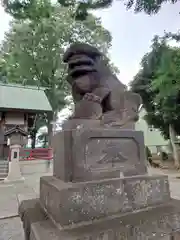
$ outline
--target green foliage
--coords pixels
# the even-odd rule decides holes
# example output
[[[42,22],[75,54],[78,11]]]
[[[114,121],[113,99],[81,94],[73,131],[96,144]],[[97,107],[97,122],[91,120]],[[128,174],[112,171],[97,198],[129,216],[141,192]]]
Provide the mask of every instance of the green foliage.
[[[155,36],[152,42],[151,51],[143,56],[141,63],[141,68],[140,70],[134,78],[130,85],[131,85],[132,91],[133,91],[141,95],[143,102],[144,108],[146,109],[147,113],[145,117],[146,120],[149,125],[153,125],[155,127],[159,126],[158,127],[163,125],[163,119],[161,118],[161,114],[157,111],[155,111],[156,107],[154,100],[155,96],[156,96],[156,92],[152,90],[151,85],[151,84],[153,80],[156,76],[157,68],[159,65],[162,53],[164,49],[164,45],[161,45],[157,36]]]
[[[166,138],[169,138],[169,125],[171,124],[174,128],[178,135],[180,133],[180,129],[179,125],[180,117],[180,96],[179,92],[180,86],[180,49],[178,48],[168,46],[164,38],[162,40],[156,36],[153,40],[153,43],[151,47],[151,51],[144,56],[141,65],[141,69],[132,82],[131,85],[132,90],[140,94],[143,100],[144,107],[146,110],[147,114],[145,118],[148,124],[153,126],[159,129]]]
[[[50,17],[52,9],[51,7],[50,0],[2,0],[6,12],[10,13],[14,17],[23,19],[27,18],[32,19],[38,19],[42,17]],[[82,21],[86,20],[89,14],[89,10],[93,10],[107,8],[111,6],[114,0],[85,0],[87,1],[81,0],[57,0],[61,7],[70,7],[76,10],[72,13],[72,17],[76,20]],[[149,15],[158,13],[164,3],[169,2],[173,4],[179,1],[177,0],[158,0],[160,1],[154,0],[120,0],[123,1],[127,9],[133,9],[135,13],[144,12]]]
[[[163,54],[157,74],[157,76],[156,80],[153,80],[152,85],[152,89],[157,92],[155,99],[155,100],[157,104],[163,111],[161,111],[164,122],[169,125],[169,123],[173,125],[177,133],[180,133],[180,129],[178,125],[180,118],[180,113],[179,115],[180,109],[180,55],[180,49],[178,48],[167,47]]]
[[[129,9],[133,8],[133,9],[135,13],[144,12],[149,15],[153,14],[157,14],[161,8],[163,4],[168,2],[172,4],[174,4],[179,1],[177,0],[158,0],[160,1],[154,0],[124,0],[125,6],[126,4],[127,9]]]
[[[88,10],[93,10],[105,8],[106,8],[112,5],[113,0],[98,0],[94,1],[90,0],[85,1],[81,0],[82,1],[68,0],[70,1],[64,0],[58,0],[61,6],[68,7],[72,7],[72,6],[76,8],[76,10],[74,14],[74,18],[77,20],[84,21],[88,16]]]
[[[49,0],[2,0],[2,3],[6,12],[12,15],[14,18],[19,19],[31,19],[38,20],[44,17],[47,18],[51,15],[52,10],[51,1]]]
[[[155,81],[152,82],[152,88],[154,91],[158,91],[158,93],[156,97],[156,100],[159,104],[165,98],[172,97],[176,97],[179,91],[180,81],[179,76],[180,78],[180,49],[178,48],[166,47],[162,55],[159,68],[157,73],[157,77]]]
[[[21,19],[34,19],[38,20],[39,18],[48,17],[52,14],[52,8],[51,1],[49,0],[3,0],[2,2],[6,12],[10,13],[14,18]],[[88,15],[88,10],[93,10],[101,8],[109,7],[112,4],[113,0],[98,0],[94,1],[90,0],[85,1],[65,0],[58,0],[60,6],[64,8],[65,7],[69,7],[75,9],[75,10],[72,14],[73,19],[82,21],[86,20],[89,14]]]

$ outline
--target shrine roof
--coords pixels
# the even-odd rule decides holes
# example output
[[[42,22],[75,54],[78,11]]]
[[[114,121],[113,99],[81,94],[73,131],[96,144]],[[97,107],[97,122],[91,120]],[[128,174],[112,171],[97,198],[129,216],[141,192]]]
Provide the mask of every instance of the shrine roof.
[[[44,89],[31,86],[27,86],[15,85],[5,84],[7,85],[0,85],[0,109],[4,109],[9,110],[7,109],[27,110],[33,112],[51,112],[52,110],[51,106],[44,91]]]

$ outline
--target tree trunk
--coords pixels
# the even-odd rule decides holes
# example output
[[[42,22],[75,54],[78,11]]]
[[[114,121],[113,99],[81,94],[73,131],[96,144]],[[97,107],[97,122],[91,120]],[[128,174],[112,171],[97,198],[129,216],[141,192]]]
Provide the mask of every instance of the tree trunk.
[[[48,121],[48,143],[49,147],[52,147],[52,143],[53,131],[53,126],[51,122],[52,121]]]
[[[36,144],[36,133],[34,133],[31,137],[31,148],[34,149]]]
[[[169,133],[170,139],[172,146],[173,153],[174,163],[175,166],[178,170],[180,167],[180,160],[178,152],[178,147],[176,143],[176,134],[174,129],[172,125],[169,125]]]
[[[54,123],[56,120],[56,115],[54,112],[53,115],[49,115],[48,118],[48,143],[49,147],[52,147],[52,142],[53,132],[54,128],[53,130]]]
[[[44,137],[43,144],[43,148],[46,148],[48,145],[48,136],[46,134]]]

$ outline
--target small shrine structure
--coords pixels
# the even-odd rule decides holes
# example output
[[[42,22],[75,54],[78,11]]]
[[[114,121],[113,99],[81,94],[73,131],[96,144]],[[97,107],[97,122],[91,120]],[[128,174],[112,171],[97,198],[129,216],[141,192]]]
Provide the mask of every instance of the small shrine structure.
[[[12,178],[12,169],[16,170],[15,178],[21,178],[20,174],[19,165],[19,155],[21,147],[27,144],[28,138],[27,138],[29,129],[33,128],[34,124],[36,120],[37,114],[44,113],[51,115],[52,113],[52,109],[43,88],[39,88],[32,86],[26,86],[16,85],[4,84],[0,86],[0,161],[3,160],[9,156],[10,163],[9,168],[9,173],[7,179]]]
[[[9,143],[10,147],[9,152],[9,170],[7,178],[6,177],[5,181],[15,181],[24,180],[24,178],[22,177],[19,165],[20,152],[22,145],[23,147],[24,141],[28,135],[28,133],[22,129],[21,129],[18,125],[14,127],[7,131],[6,130],[5,136],[9,138]]]

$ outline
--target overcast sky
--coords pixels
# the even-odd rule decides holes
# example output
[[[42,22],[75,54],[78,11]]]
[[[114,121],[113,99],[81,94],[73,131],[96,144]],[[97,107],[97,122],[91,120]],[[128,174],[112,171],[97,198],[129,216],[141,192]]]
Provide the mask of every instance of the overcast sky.
[[[180,17],[179,13],[180,9],[178,3],[174,5],[168,4],[164,5],[158,14],[154,16],[148,16],[142,13],[138,14],[134,14],[133,11],[126,11],[125,6],[120,2],[116,1],[111,8],[104,10],[98,11],[97,15],[101,17],[103,25],[111,32],[113,39],[111,52],[111,56],[112,60],[115,64],[120,70],[120,80],[126,84],[131,81],[133,77],[139,69],[139,63],[142,57],[148,50],[152,39],[155,34],[163,35],[164,30],[169,31],[176,32],[180,27]],[[2,7],[0,7],[0,15],[1,19],[0,26],[0,42],[4,36],[4,32],[8,30],[8,26],[10,18],[4,11]]]

